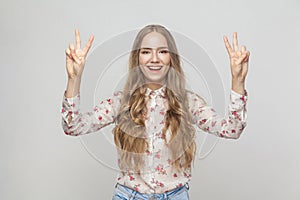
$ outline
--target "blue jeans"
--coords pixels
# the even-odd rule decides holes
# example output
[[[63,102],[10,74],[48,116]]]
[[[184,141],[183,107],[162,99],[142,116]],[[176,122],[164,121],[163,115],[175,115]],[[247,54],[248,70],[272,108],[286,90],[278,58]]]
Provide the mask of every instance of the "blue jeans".
[[[187,183],[183,186],[170,191],[165,193],[155,194],[144,194],[136,191],[132,189],[117,183],[115,187],[115,191],[112,200],[189,200],[189,192],[188,194],[189,187],[188,183]]]

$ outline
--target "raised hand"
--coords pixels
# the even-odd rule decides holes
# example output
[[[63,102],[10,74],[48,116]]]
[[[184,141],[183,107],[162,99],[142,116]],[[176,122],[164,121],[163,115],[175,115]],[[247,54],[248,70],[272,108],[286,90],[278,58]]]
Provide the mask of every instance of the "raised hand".
[[[83,71],[87,55],[94,39],[94,37],[92,34],[83,50],[82,48],[81,50],[81,45],[80,34],[78,30],[76,28],[75,30],[75,35],[76,43],[76,47],[74,47],[73,43],[70,43],[69,47],[65,50],[66,56],[66,66],[69,80],[70,79],[72,79],[81,78]]]
[[[237,34],[235,31],[233,34],[233,49],[231,46],[228,41],[228,38],[225,36],[223,37],[226,48],[230,58],[230,65],[231,69],[232,77],[233,80],[241,83],[242,84],[244,83],[248,70],[248,64],[250,53],[247,49],[246,51],[246,47],[242,45],[240,49],[239,49],[238,45]]]

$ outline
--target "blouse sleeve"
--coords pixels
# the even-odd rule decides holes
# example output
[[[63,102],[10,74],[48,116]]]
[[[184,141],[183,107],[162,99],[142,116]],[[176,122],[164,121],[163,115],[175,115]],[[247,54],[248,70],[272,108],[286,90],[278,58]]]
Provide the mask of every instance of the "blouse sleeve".
[[[219,137],[238,139],[243,131],[247,124],[246,119],[247,121],[247,112],[246,105],[248,97],[247,90],[245,95],[240,94],[235,92],[236,91],[231,90],[230,97],[230,102],[228,108],[228,114],[226,118],[223,117],[217,114],[213,107],[207,105],[204,99],[198,95],[192,92],[188,92],[190,107],[189,107],[192,117],[193,123],[197,125],[201,129],[206,132],[213,134]]]
[[[62,121],[61,123],[64,133],[68,135],[75,136],[86,134],[98,131],[100,129],[110,124],[114,123],[118,110],[122,96],[122,92],[115,92],[112,97],[103,100],[93,107],[92,111],[84,113],[80,113],[80,91],[76,96],[69,98],[65,98],[66,90],[63,97],[61,113],[62,117]]]

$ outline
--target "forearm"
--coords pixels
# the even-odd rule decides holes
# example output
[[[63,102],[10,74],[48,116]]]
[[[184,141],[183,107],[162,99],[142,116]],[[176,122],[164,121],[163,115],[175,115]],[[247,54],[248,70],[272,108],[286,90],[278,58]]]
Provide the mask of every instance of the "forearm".
[[[96,105],[95,105],[91,111],[87,112],[81,113],[80,108],[80,95],[77,95],[73,98],[63,98],[61,114],[62,116],[62,126],[65,134],[69,135],[76,136],[98,131],[100,129],[114,122],[116,116],[119,109],[122,96],[122,92],[114,93],[114,94],[111,98],[107,98],[101,101]]]
[[[69,98],[76,96],[79,92],[80,90],[81,78],[78,78],[74,79],[68,79],[66,92],[65,95],[68,99]]]
[[[191,115],[193,119],[192,120],[199,128],[205,131],[213,134],[220,137],[236,139],[239,138],[242,132],[246,125],[247,117],[247,113],[246,104],[248,97],[247,95],[244,96],[232,90],[230,94],[230,99],[227,117],[223,117],[216,112],[213,107],[206,104],[205,100],[198,95],[193,93],[188,93],[190,102],[190,108]],[[247,92],[245,89],[245,95]]]
[[[240,95],[245,95],[245,81],[237,80],[236,78],[232,78],[232,90],[236,92],[237,93],[242,94]]]

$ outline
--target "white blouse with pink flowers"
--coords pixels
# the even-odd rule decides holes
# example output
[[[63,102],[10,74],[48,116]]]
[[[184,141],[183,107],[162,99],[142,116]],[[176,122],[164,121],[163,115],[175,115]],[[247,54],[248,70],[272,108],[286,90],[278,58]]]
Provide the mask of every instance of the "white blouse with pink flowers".
[[[147,107],[150,112],[145,121],[146,127],[147,140],[149,147],[146,152],[145,161],[145,173],[134,173],[127,171],[120,171],[116,178],[118,183],[142,193],[161,193],[169,191],[183,185],[191,179],[191,167],[186,170],[183,167],[181,172],[175,171],[171,166],[171,155],[168,150],[168,147],[162,137],[162,130],[164,126],[164,118],[168,105],[167,100],[164,94],[166,85],[156,90],[151,90],[147,87],[146,97],[148,100]],[[227,118],[218,115],[212,107],[207,105],[203,98],[193,92],[187,91],[187,95],[189,100],[189,108],[192,118],[192,123],[204,131],[220,137],[238,139],[246,125],[247,115],[246,105],[248,94],[242,95],[231,90]],[[102,128],[110,124],[115,123],[115,119],[119,108],[123,92],[119,91],[114,93],[111,97],[100,102],[94,107],[92,111],[84,113],[80,113],[80,93],[71,98],[66,98],[64,93],[61,113],[62,115],[62,126],[65,134],[75,136],[86,134],[97,131]],[[170,138],[170,131],[166,131],[166,139]],[[71,114],[72,120],[68,123],[68,119]]]

